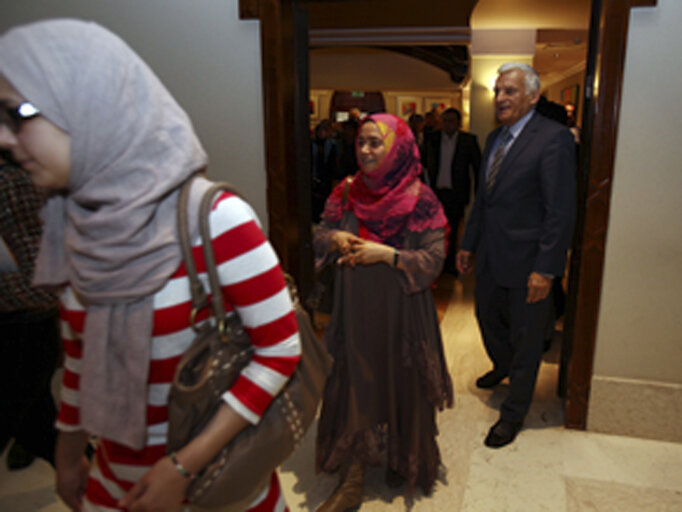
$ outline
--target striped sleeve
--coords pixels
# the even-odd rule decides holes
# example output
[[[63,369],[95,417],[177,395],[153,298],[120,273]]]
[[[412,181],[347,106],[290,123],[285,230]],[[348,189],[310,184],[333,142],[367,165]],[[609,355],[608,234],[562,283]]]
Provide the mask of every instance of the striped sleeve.
[[[232,388],[223,395],[224,400],[248,421],[257,423],[275,395],[279,392],[293,373],[300,358],[300,344],[297,321],[288,290],[278,259],[272,247],[260,229],[256,216],[250,206],[237,196],[225,193],[218,198],[210,215],[210,227],[220,281],[225,299],[239,316],[254,346],[254,356],[238,378]]]
[[[80,430],[79,399],[79,386],[82,357],[82,343],[81,338],[85,317],[85,311],[75,297],[71,288],[67,287],[60,297],[60,325],[62,342],[64,350],[64,366],[60,396],[60,405],[56,424],[58,429],[66,431],[75,431]]]

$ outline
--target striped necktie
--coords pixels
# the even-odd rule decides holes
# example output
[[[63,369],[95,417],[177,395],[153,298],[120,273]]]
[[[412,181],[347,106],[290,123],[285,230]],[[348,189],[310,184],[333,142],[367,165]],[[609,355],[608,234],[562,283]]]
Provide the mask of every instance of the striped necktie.
[[[502,131],[499,144],[496,151],[488,174],[487,183],[487,189],[489,193],[494,184],[505,154],[505,150],[508,143],[512,136],[509,130],[505,127]]]

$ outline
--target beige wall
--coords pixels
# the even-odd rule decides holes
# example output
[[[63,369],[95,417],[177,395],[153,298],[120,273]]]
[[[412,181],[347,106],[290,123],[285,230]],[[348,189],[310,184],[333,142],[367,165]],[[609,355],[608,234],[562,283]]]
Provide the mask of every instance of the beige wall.
[[[374,50],[358,48],[329,48],[310,51],[310,89],[353,90],[367,90],[369,82],[372,90],[416,90],[423,89],[449,91],[456,89],[458,85],[452,82],[446,72],[415,58],[385,50]]]
[[[590,0],[565,0],[548,2],[547,0],[523,0],[519,1],[499,0],[479,0],[471,15],[471,27],[475,29],[508,29],[531,28],[557,28],[561,29],[574,28],[585,28],[589,23],[589,10]]]
[[[209,174],[215,179],[228,179],[238,186],[254,207],[263,223],[267,225],[267,218],[261,80],[259,22],[250,20],[242,21],[238,19],[238,0],[201,0],[200,4],[185,0],[62,0],[58,1],[22,0],[18,1],[3,1],[0,31],[17,24],[49,17],[74,17],[96,21],[117,33],[131,45],[148,63],[191,117],[210,158]]]
[[[682,3],[677,0],[658,0],[658,7],[632,9],[616,156],[610,219],[607,238],[605,268],[597,337],[593,382],[588,425],[597,430],[609,430],[609,425],[627,423],[626,414],[634,406],[647,412],[642,419],[632,414],[630,422],[647,421],[672,422],[678,432],[682,414],[682,216],[680,210],[682,187],[682,143],[682,106],[679,98],[680,84],[679,49],[682,44],[679,22],[682,17]],[[618,401],[608,399],[610,391],[620,388],[629,392]],[[620,431],[636,430],[636,426],[628,425]]]

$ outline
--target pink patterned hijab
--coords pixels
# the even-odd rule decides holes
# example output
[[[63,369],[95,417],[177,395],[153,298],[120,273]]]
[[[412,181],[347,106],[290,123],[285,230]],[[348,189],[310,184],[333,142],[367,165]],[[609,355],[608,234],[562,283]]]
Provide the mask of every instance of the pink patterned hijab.
[[[387,153],[378,168],[369,173],[359,170],[354,177],[348,193],[348,201],[343,200],[345,181],[335,187],[327,202],[322,219],[330,223],[339,222],[344,210],[351,210],[359,222],[359,237],[397,247],[401,246],[406,231],[421,232],[430,229],[449,228],[440,203],[431,189],[418,178],[422,172],[419,152],[412,131],[402,119],[392,114],[381,113],[368,116],[362,124],[372,122],[376,124],[382,136]]]

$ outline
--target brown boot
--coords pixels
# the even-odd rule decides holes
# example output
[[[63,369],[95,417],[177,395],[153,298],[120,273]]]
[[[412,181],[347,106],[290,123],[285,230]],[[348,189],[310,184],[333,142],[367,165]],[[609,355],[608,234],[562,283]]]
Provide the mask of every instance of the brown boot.
[[[342,512],[356,509],[362,504],[364,481],[364,472],[365,468],[362,463],[353,463],[349,468],[344,480],[336,490],[321,506],[316,509],[316,512]]]

